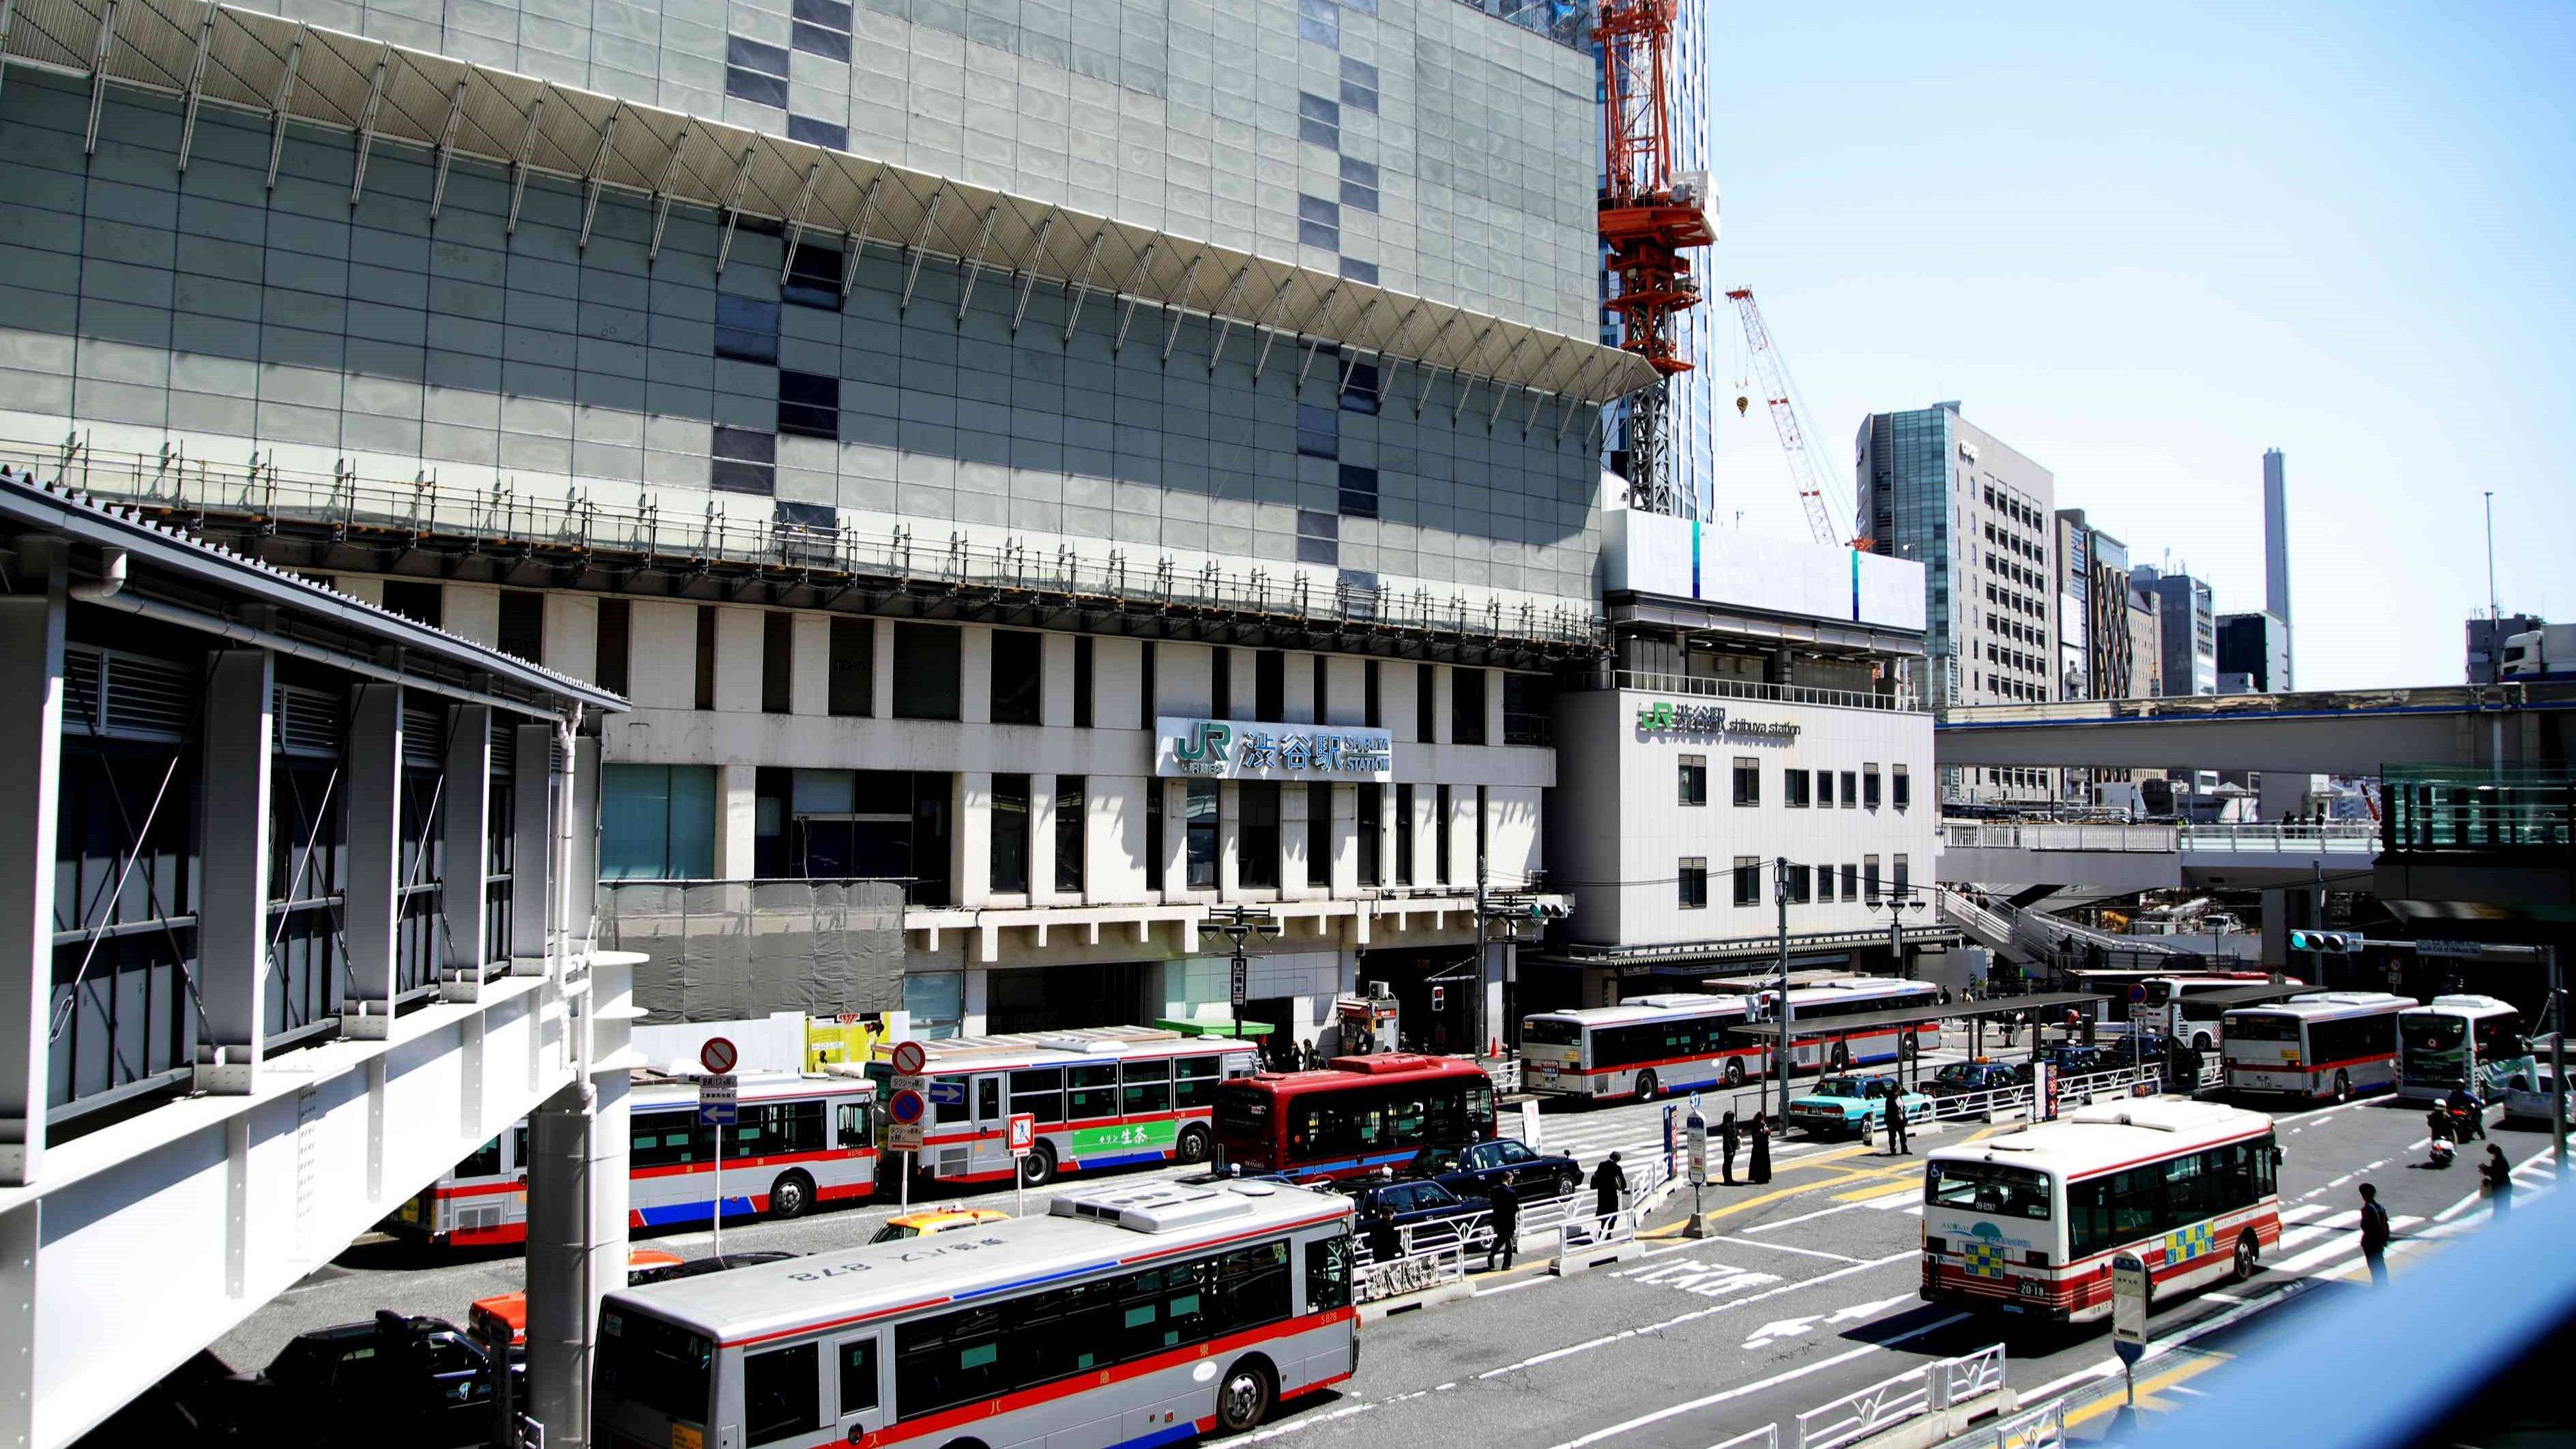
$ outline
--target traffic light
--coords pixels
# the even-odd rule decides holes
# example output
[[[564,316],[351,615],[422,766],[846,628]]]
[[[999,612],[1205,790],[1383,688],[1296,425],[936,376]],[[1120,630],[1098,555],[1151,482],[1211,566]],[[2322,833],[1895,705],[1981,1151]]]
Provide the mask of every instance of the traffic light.
[[[1430,991],[1430,1001],[1431,1009],[1436,1012],[1442,1010],[1445,1005],[1445,986],[1433,985]]]
[[[2289,935],[2289,946],[2293,950],[2325,954],[2351,954],[2359,952],[2365,944],[2364,937],[2358,933],[2348,932],[2305,930],[2292,930]]]

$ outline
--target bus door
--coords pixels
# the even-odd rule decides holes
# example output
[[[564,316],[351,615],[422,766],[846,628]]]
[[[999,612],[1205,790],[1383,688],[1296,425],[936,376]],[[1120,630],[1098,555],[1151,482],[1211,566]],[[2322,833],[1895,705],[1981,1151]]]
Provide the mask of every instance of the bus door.
[[[859,1444],[885,1425],[885,1390],[890,1364],[880,1347],[880,1336],[872,1332],[833,1339],[830,1373],[835,1383],[837,1423],[842,1443]]]
[[[1007,1138],[1008,1116],[1004,1072],[976,1073],[969,1081],[976,1137],[971,1171],[979,1174],[1012,1171],[1016,1165],[1009,1151]]]

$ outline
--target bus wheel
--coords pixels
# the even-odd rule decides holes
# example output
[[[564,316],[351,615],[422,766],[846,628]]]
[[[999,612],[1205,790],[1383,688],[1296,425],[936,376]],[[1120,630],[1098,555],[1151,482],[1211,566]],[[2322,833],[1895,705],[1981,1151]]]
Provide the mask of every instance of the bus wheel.
[[[1745,1080],[1745,1070],[1740,1058],[1730,1058],[1725,1065],[1724,1074],[1725,1085],[1730,1088],[1739,1088]]]
[[[2251,1231],[2240,1236],[2235,1249],[2233,1273],[2234,1281],[2243,1282],[2252,1277],[2257,1267],[2259,1256],[2259,1242]]]
[[[1227,1373],[1218,1392],[1216,1411],[1216,1432],[1221,1435],[1244,1432],[1257,1426],[1268,1416],[1275,1396],[1269,1369],[1265,1361],[1257,1358],[1239,1360]]]
[[[2211,1038],[2206,1032],[2195,1034],[2192,1044],[2193,1050],[2205,1054],[2213,1049],[2213,1043]]]
[[[1848,1046],[1845,1041],[1838,1040],[1834,1043],[1831,1055],[1831,1065],[1833,1070],[1838,1072],[1847,1070],[1850,1064]]]
[[[1918,1055],[1920,1048],[1916,1033],[1907,1029],[1900,1038],[1900,1056],[1907,1058],[1912,1058]]]
[[[1656,1073],[1650,1069],[1639,1072],[1636,1081],[1636,1096],[1641,1102],[1654,1100],[1659,1095],[1660,1085]]]
[[[2335,1100],[2339,1103],[2350,1102],[2352,1095],[2352,1086],[2347,1069],[2338,1069],[2334,1082]]]
[[[1035,1144],[1020,1164],[1020,1177],[1023,1184],[1030,1187],[1042,1186],[1053,1180],[1056,1174],[1057,1164],[1054,1152],[1048,1143],[1041,1141]]]
[[[1183,1129],[1179,1134],[1176,1145],[1177,1161],[1194,1164],[1206,1161],[1210,1154],[1210,1135],[1205,1127],[1194,1124]]]
[[[814,1200],[814,1189],[811,1181],[803,1172],[791,1171],[780,1176],[771,1186],[768,1213],[774,1219],[789,1219],[802,1215]]]

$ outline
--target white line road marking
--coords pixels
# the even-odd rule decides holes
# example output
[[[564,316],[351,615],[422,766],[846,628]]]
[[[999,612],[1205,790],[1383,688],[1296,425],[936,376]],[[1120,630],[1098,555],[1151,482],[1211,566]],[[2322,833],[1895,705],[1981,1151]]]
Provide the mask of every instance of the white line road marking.
[[[1233,1443],[1256,1443],[1279,1437],[1311,1427],[1374,1410],[1380,1405],[1376,1402],[1361,1402],[1306,1416],[1268,1428],[1237,1436]]]
[[[1858,1203],[1848,1203],[1811,1212],[1791,1218],[1749,1227],[1745,1231],[1749,1234],[1760,1234],[1852,1210],[1862,1205]]]
[[[2284,1276],[2303,1274],[2339,1259],[2359,1253],[2358,1237],[2340,1238],[2282,1260],[2265,1265],[2270,1272]],[[2391,1218],[2391,1231],[2399,1231],[2425,1221],[2419,1217],[2402,1215]],[[2334,1229],[2320,1228],[2306,1231],[2334,1232]]]
[[[1726,1242],[1830,1260],[1848,1264],[1857,1264],[1866,1261],[1855,1257],[1781,1243],[1766,1242],[1745,1237],[1718,1235],[1706,1241]]]
[[[1553,1447],[1557,1449],[1575,1449],[1616,1438],[1652,1424],[1775,1387],[1866,1356],[1968,1319],[1969,1313],[1954,1314],[1878,1343],[1866,1344],[1768,1378],[1670,1406],[1603,1428]]]
[[[1743,1348],[1750,1350],[1779,1339],[1804,1335],[1818,1325],[1828,1326],[1873,1318],[1899,1305],[1917,1302],[1917,1295],[1908,1294],[1877,1301],[1855,1305],[1823,1315],[1813,1315],[1767,1323],[1744,1341]]]
[[[1655,1333],[1786,1294],[1898,1262],[1919,1260],[1920,1249],[1909,1250],[1775,1287],[1753,1295],[1545,1352],[1476,1375],[1479,1380],[1492,1379],[1597,1348]]]
[[[2283,1210],[2281,1216],[2285,1223],[2301,1223],[2331,1211],[2323,1204],[2299,1204]]]
[[[1767,1286],[1781,1281],[1776,1274],[1761,1273],[1712,1262],[1676,1262],[1620,1272],[1616,1276],[1711,1298],[1727,1296],[1741,1290]]]

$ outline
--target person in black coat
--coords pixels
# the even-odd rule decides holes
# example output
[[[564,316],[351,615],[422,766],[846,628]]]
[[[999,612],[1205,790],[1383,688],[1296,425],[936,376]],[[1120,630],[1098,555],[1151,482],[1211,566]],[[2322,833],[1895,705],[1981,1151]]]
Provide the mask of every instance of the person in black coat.
[[[1734,1185],[1734,1160],[1739,1147],[1741,1131],[1734,1111],[1730,1110],[1723,1114],[1719,1129],[1722,1178],[1723,1185]]]
[[[1513,1265],[1516,1250],[1519,1201],[1515,1191],[1508,1182],[1497,1182],[1490,1196],[1490,1221],[1494,1235],[1489,1244],[1485,1268],[1490,1271],[1495,1268],[1498,1254],[1501,1268],[1508,1269]]]
[[[1770,1181],[1771,1175],[1769,1144],[1770,1132],[1766,1115],[1758,1110],[1752,1121],[1751,1134],[1751,1150],[1748,1181],[1753,1184],[1764,1184]]]
[[[1596,1195],[1596,1216],[1606,1219],[1614,1215],[1628,1186],[1624,1171],[1620,1166],[1620,1153],[1614,1150],[1595,1171],[1589,1182]]]

